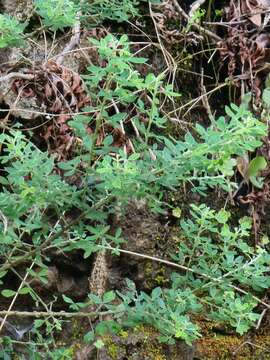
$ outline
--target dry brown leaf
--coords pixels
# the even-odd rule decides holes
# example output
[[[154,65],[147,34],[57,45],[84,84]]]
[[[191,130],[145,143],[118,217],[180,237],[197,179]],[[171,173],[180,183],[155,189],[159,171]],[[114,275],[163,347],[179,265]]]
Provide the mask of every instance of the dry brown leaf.
[[[237,157],[237,169],[238,171],[245,180],[246,176],[249,164],[249,158],[247,154],[246,154],[241,157]]]
[[[250,21],[255,25],[258,27],[260,27],[262,23],[262,18],[261,14],[258,13],[258,14],[253,15],[249,17]]]

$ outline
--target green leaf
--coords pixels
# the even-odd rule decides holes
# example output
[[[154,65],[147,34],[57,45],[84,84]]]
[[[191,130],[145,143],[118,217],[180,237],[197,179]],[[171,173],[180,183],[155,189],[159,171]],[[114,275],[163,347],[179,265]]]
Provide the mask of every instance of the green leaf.
[[[267,166],[267,162],[263,156],[257,156],[251,161],[248,167],[247,174],[248,179],[252,182],[253,185],[259,188],[262,188],[263,186],[263,179],[261,178],[257,178],[258,175],[260,171],[264,170]]]
[[[40,320],[38,319],[34,321],[35,330],[36,329],[37,329],[41,327],[45,322],[45,320]]]
[[[24,295],[29,294],[31,291],[32,290],[28,287],[24,287],[19,290],[19,294]]]
[[[15,291],[7,289],[3,290],[1,293],[3,296],[8,298],[9,297],[13,297],[16,293]]]
[[[252,95],[251,92],[247,92],[249,93],[244,94],[241,100],[241,106],[245,107],[244,108],[248,110],[250,103],[252,99]]]
[[[268,236],[264,234],[261,241],[262,244],[265,245],[269,244],[269,237]]]
[[[95,337],[95,333],[94,331],[91,331],[87,332],[84,336],[83,341],[86,343],[90,343],[94,341]]]
[[[84,147],[89,151],[91,151],[93,144],[92,137],[88,135],[84,136],[83,135],[83,139],[82,137]]]
[[[108,303],[112,302],[115,298],[115,293],[112,291],[108,291],[110,292],[106,292],[103,297],[103,303]]]
[[[0,176],[0,184],[5,185],[9,185],[9,181],[5,178],[6,177]]]
[[[147,58],[137,57],[130,57],[128,60],[129,62],[137,64],[142,64],[146,63],[148,59]]]
[[[74,304],[74,301],[70,298],[63,294],[62,296],[64,301],[69,304]]]
[[[270,75],[269,73],[266,77],[265,82],[265,88],[270,88]]]
[[[262,178],[258,178],[254,176],[251,176],[249,179],[252,184],[256,187],[260,189],[263,188],[264,179]]]
[[[221,224],[225,224],[228,220],[230,216],[230,213],[227,211],[223,209],[219,211],[216,216],[216,220]]]
[[[172,214],[173,216],[177,218],[181,218],[182,210],[178,207],[177,207],[173,209]]]
[[[0,278],[4,277],[7,273],[7,271],[4,271],[0,272]]]
[[[256,156],[254,159],[253,158],[249,164],[247,172],[248,177],[256,177],[260,171],[264,170],[267,166],[267,162],[263,156]]]
[[[262,96],[262,100],[264,104],[267,108],[270,108],[270,87],[269,89],[268,87],[264,89]]]
[[[228,116],[232,118],[234,118],[235,114],[231,109],[229,106],[225,106],[225,111]]]
[[[119,126],[120,122],[124,120],[127,115],[124,111],[123,113],[118,113],[113,115],[109,117],[109,121],[112,125],[112,126],[116,127]]]
[[[105,137],[103,141],[103,145],[105,146],[109,146],[112,145],[113,141],[113,136],[111,135],[109,135]]]
[[[64,170],[70,170],[74,169],[80,164],[81,160],[79,157],[77,157],[73,159],[66,162],[58,162],[57,166],[61,169]]]
[[[94,346],[98,349],[100,349],[104,347],[104,342],[100,339],[98,339],[95,343],[94,341]]]

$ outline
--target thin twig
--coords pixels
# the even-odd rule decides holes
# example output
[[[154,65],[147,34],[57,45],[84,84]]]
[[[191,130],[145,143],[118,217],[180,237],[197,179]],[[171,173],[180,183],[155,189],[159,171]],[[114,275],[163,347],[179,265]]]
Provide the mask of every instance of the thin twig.
[[[69,42],[65,47],[62,53],[57,57],[56,62],[58,65],[62,64],[65,54],[71,51],[79,44],[80,40],[81,25],[80,20],[81,14],[80,10],[77,14],[77,20],[72,30],[72,36]]]
[[[9,316],[12,310],[11,310],[18,296],[20,291],[24,285],[27,278],[29,274],[29,272],[32,268],[34,266],[34,262],[33,261],[29,269],[27,270],[25,275],[21,282],[21,283],[16,293],[13,298],[7,311],[7,312],[2,320],[0,327],[0,334],[4,326],[8,316]]]
[[[204,83],[204,68],[202,68],[201,71],[201,87],[202,95],[205,95],[202,98],[202,102],[207,112],[207,114],[212,123],[213,123],[214,117],[209,103],[208,98],[206,94],[207,92]]]
[[[10,79],[15,78],[27,80],[34,80],[35,76],[36,75],[30,74],[26,74],[18,72],[12,72],[8,74],[1,77],[0,78],[0,83],[2,82],[12,80]]]
[[[222,41],[222,39],[217,35],[211,31],[206,29],[200,25],[196,23],[192,22],[194,23],[191,23],[191,27],[195,29],[211,38],[215,41],[218,42]],[[179,4],[177,0],[172,0],[173,3],[175,7],[181,16],[182,15],[189,23],[191,19],[186,12],[185,12]]]
[[[122,249],[114,248],[110,246],[103,245],[99,245],[100,248],[104,248],[112,251],[116,251],[130,255],[154,261],[165,264],[169,266],[173,267],[201,276],[214,282],[222,282],[223,278],[219,277],[220,278],[214,278],[204,273],[199,272],[191,268],[163,259],[156,257],[127,250]],[[249,295],[255,300],[259,303],[263,305],[268,309],[270,309],[270,305],[265,302],[254,295],[232,284],[228,284],[229,287],[232,288],[238,292],[243,293],[241,294]]]
[[[269,309],[264,309],[261,314],[259,319],[258,320],[256,327],[256,329],[257,331],[260,327],[262,320],[263,319],[265,315],[268,310]]]
[[[151,1],[149,1],[149,10],[152,21],[154,25],[158,41],[161,50],[165,61],[168,69],[171,69],[171,65],[168,60],[167,55],[167,54],[164,47],[162,42],[161,39],[156,22],[152,8]],[[174,65],[174,67],[174,73],[176,70]]]
[[[267,351],[267,348],[257,345],[249,341],[245,341],[237,347],[236,350],[233,351],[232,355],[235,356],[236,356],[236,355],[239,351],[240,349],[246,345],[250,345],[250,346],[258,348],[264,351]]]
[[[97,312],[99,311],[93,312],[73,312],[75,313],[70,312],[60,311],[56,312],[52,311],[47,312],[45,311],[32,311],[34,312],[28,311],[11,311],[5,310],[7,311],[0,311],[0,316],[11,315],[9,316],[26,317],[37,317],[35,318],[42,317],[64,317],[68,318],[77,317],[91,317],[99,315],[102,315],[115,314],[115,311],[109,311]]]
[[[226,82],[219,85],[213,89],[209,91],[204,94],[203,94],[195,99],[193,99],[176,109],[171,111],[166,114],[169,115],[170,115],[176,112],[176,111],[180,111],[190,105],[192,105],[192,107],[197,104],[200,100],[207,95],[209,95],[226,86],[229,86],[229,83]]]

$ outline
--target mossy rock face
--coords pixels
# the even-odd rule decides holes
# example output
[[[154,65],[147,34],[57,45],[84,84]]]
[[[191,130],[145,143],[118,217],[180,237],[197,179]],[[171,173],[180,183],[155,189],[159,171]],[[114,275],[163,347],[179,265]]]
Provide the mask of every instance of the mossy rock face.
[[[175,360],[194,360],[195,346],[190,347],[183,342],[179,342],[175,345],[171,346],[159,343],[157,338],[158,334],[151,328],[146,326],[140,326],[131,330],[122,332],[117,336],[115,335],[103,338],[105,344],[104,353],[104,359],[121,360],[168,360],[166,359]]]
[[[268,317],[265,318],[259,330],[254,330],[256,329],[251,330],[243,336],[237,335],[229,328],[222,327],[221,324],[216,323],[202,319],[196,319],[196,323],[200,326],[201,330],[202,336],[196,343],[196,350],[194,360],[244,360],[248,359],[259,360],[266,360],[270,359],[270,350],[269,346],[270,342],[269,323]]]
[[[270,343],[270,335],[266,336],[260,336],[250,340],[232,335],[219,335],[217,336],[207,337],[203,337],[197,344],[196,359],[211,360],[227,360],[231,359],[240,360],[245,360],[249,359],[258,360],[270,360],[270,352],[268,348]]]
[[[217,333],[217,324],[210,322],[202,321],[201,325],[202,329],[202,338],[191,346],[186,345],[183,341],[177,341],[175,345],[160,344],[158,340],[158,333],[152,328],[148,326],[139,326],[127,331],[122,331],[117,335],[108,336],[103,339],[105,346],[103,350],[104,355],[104,359],[110,360],[232,360],[244,360],[248,359],[259,360],[270,360],[270,351],[269,347],[270,341],[270,335],[268,326],[264,325],[256,334],[251,332],[243,336],[238,336],[230,332],[222,334]]]

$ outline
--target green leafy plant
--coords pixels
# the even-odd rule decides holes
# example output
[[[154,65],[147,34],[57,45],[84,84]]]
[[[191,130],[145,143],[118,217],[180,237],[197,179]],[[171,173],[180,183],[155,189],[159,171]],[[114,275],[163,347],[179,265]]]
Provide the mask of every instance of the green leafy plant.
[[[0,48],[13,47],[18,47],[22,46],[23,42],[23,32],[25,28],[25,24],[20,23],[17,19],[8,15],[2,14],[0,14]]]
[[[147,3],[149,2],[146,0],[96,0],[86,1],[88,0],[76,1],[79,3],[81,8],[82,14],[81,18],[84,24],[87,26],[90,24],[102,23],[104,21],[109,20],[119,22],[124,22],[129,20],[140,15],[139,9],[140,3]],[[155,4],[159,4],[161,0],[152,0],[151,3]]]
[[[137,132],[137,141],[133,143],[136,151],[131,157],[122,160],[122,164],[127,165],[130,160],[137,168],[137,175],[133,180],[137,187],[142,182],[149,192],[149,184],[154,191],[160,191],[160,187],[174,188],[185,182],[190,182],[199,191],[203,192],[206,187],[219,185],[228,190],[233,185],[229,180],[237,163],[233,156],[240,155],[253,150],[261,144],[259,138],[265,134],[266,126],[254,118],[249,111],[234,105],[225,109],[230,120],[220,117],[208,130],[197,124],[195,129],[197,139],[190,133],[186,134],[184,141],[165,138],[153,130],[162,129],[167,120],[159,111],[159,105],[163,99],[169,96],[177,96],[169,86],[163,86],[163,74],[158,75],[148,74],[144,80],[133,67],[133,64],[145,63],[146,59],[133,57],[130,52],[127,38],[123,35],[119,41],[110,35],[99,41],[92,41],[97,47],[101,58],[105,60],[105,66],[101,68],[93,65],[88,68],[89,75],[85,76],[86,82],[94,100],[99,100],[96,133],[104,123],[118,129],[127,121],[131,121]],[[105,155],[97,166],[98,177],[103,176],[108,172],[108,177],[118,176],[119,168],[114,170],[112,166],[120,159]],[[131,117],[125,112],[118,111],[112,115],[105,110],[110,107],[113,101],[120,108],[135,104],[136,113]],[[87,118],[76,117],[70,124],[83,132]],[[89,147],[98,154],[102,153],[100,149],[94,150],[94,140]],[[148,119],[146,124],[138,119],[143,116]],[[149,99],[145,103],[141,100],[142,94]],[[108,137],[104,143],[110,144],[113,138]],[[160,186],[157,188],[152,188],[153,183]],[[89,142],[89,136],[83,138]],[[196,176],[191,175],[196,169]],[[125,156],[119,152],[120,158]],[[90,113],[95,110],[89,108]],[[77,130],[77,135],[82,136]],[[155,156],[155,161],[151,160]]]
[[[77,17],[77,13],[79,9],[72,0],[45,0],[47,1],[39,0],[35,0],[36,10],[38,14],[42,17],[44,25],[54,31],[58,30],[62,30],[63,28],[72,26],[76,23]]]
[[[228,321],[231,325],[236,327],[236,331],[242,334],[258,319],[259,315],[251,311],[258,305],[256,299],[251,296],[252,291],[262,291],[270,286],[267,271],[270,255],[261,246],[256,249],[248,245],[249,232],[251,224],[248,218],[241,219],[238,227],[231,229],[228,223],[231,214],[223,209],[217,212],[203,205],[198,206],[192,205],[192,220],[181,220],[181,227],[187,240],[180,243],[178,255],[173,257],[178,263],[191,269],[185,276],[176,276],[175,281],[180,285],[192,289],[193,294],[206,292],[201,301],[210,317],[216,320]],[[237,287],[238,283],[250,289],[250,293],[244,292],[245,296],[241,296],[241,290],[238,294]]]
[[[193,24],[199,24],[205,15],[206,14],[206,10],[198,8],[195,12],[194,12],[189,20],[185,31],[187,32],[190,31],[191,28]]]
[[[91,100],[91,105],[84,109],[84,114],[75,115],[67,124],[76,139],[72,149],[72,157],[61,161],[38,148],[19,128],[0,134],[0,141],[3,147],[0,157],[3,174],[0,178],[2,189],[0,196],[1,219],[0,254],[2,261],[0,273],[3,283],[5,275],[10,269],[29,262],[40,270],[27,269],[25,274],[46,282],[50,251],[55,250],[62,254],[78,251],[86,258],[98,251],[110,251],[119,255],[123,241],[121,230],[112,221],[113,215],[121,215],[130,201],[143,199],[152,210],[163,213],[167,206],[163,195],[168,191],[181,191],[185,184],[204,195],[210,187],[218,187],[230,192],[236,185],[233,178],[237,156],[243,156],[261,145],[261,138],[268,132],[265,124],[255,118],[245,107],[232,105],[226,108],[226,116],[213,120],[207,129],[198,124],[181,139],[165,136],[162,131],[170,119],[161,111],[163,103],[179,96],[166,81],[166,73],[142,75],[138,68],[147,64],[147,59],[133,56],[127,36],[118,38],[108,35],[100,40],[90,39],[91,45],[96,47],[101,65],[95,64],[90,65],[84,78]],[[171,288],[156,288],[149,294],[137,291],[129,281],[127,291],[122,293],[108,292],[101,297],[91,293],[85,302],[79,303],[66,296],[62,298],[74,313],[97,304],[97,314],[103,311],[113,317],[112,321],[101,322],[85,339],[89,341],[109,331],[117,332],[122,326],[131,326],[142,323],[154,326],[160,334],[160,340],[171,343],[180,338],[189,344],[200,336],[198,326],[191,317],[198,313],[233,326],[240,333],[245,332],[259,316],[254,310],[257,303],[252,291],[261,291],[270,285],[265,274],[268,270],[269,256],[262,248],[253,249],[247,243],[250,227],[249,222],[244,218],[237,227],[232,229],[228,224],[229,214],[224,209],[217,213],[203,205],[199,206],[192,205],[191,220],[181,221],[181,227],[185,236],[174,259],[182,271],[172,277]],[[49,310],[46,320],[38,319],[33,330],[34,336],[44,345],[38,331],[39,327],[45,327],[51,340],[46,349],[53,345],[53,332],[61,330],[61,323]],[[16,290],[3,288],[2,297],[30,296],[39,306],[45,306],[42,300],[25,279],[24,286]],[[55,29],[64,27],[63,23],[53,22],[49,16],[47,24]],[[125,135],[125,143],[119,145],[115,133]],[[237,291],[239,285],[245,287],[245,296]],[[64,3],[60,1],[61,7],[54,14],[62,14]],[[100,339],[95,344],[99,348],[102,344]]]
[[[92,1],[82,1],[81,6],[83,14],[83,18],[90,18],[94,22],[99,23],[105,20],[113,20],[118,22],[122,22],[127,21],[130,17],[139,16],[138,8],[139,0],[94,0]]]
[[[181,220],[181,227],[187,240],[179,242],[179,253],[174,256],[175,264],[182,268],[182,273],[173,273],[172,277],[171,288],[155,288],[150,295],[143,292],[138,293],[132,281],[127,281],[127,289],[125,293],[111,292],[106,293],[102,299],[92,294],[89,295],[89,301],[82,304],[76,304],[69,298],[65,297],[65,301],[70,304],[71,309],[77,309],[97,305],[105,311],[110,311],[114,317],[114,321],[100,323],[96,330],[87,335],[86,341],[93,340],[95,336],[103,335],[108,332],[116,333],[123,327],[132,327],[142,324],[152,325],[160,334],[159,341],[173,344],[177,338],[183,340],[189,345],[200,336],[200,328],[191,318],[196,319],[196,315],[216,322],[223,325],[235,328],[236,332],[242,335],[250,329],[260,318],[260,314],[254,310],[258,304],[258,298],[253,295],[254,291],[259,292],[269,288],[268,266],[270,259],[270,255],[261,246],[256,249],[248,245],[249,232],[251,225],[248,218],[240,219],[239,227],[231,228],[228,223],[231,214],[223,209],[217,212],[203,205],[198,206],[192,205],[191,209],[192,220]],[[244,292],[239,284],[245,288]],[[114,300],[118,298],[118,303]]]

